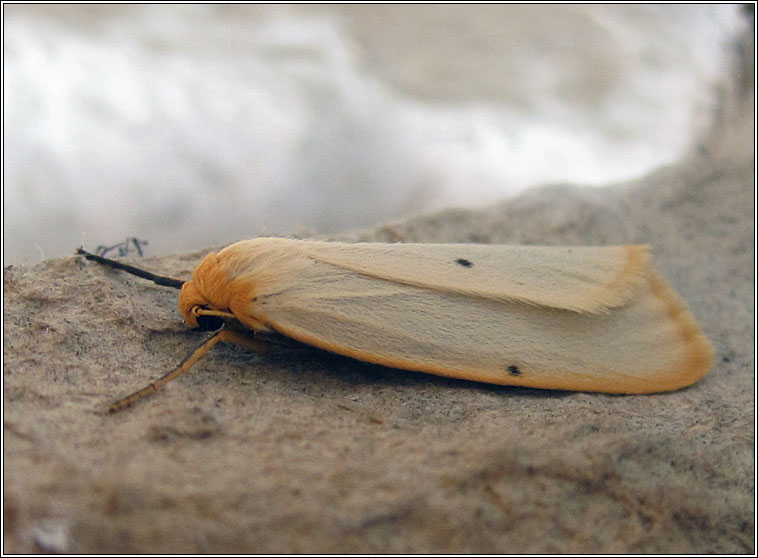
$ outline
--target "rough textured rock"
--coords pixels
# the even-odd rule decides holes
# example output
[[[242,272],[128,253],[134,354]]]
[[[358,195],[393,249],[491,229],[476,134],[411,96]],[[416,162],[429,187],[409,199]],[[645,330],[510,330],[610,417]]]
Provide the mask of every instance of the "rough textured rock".
[[[106,403],[145,384],[176,364],[202,336],[183,327],[175,306],[176,292],[72,257],[4,269],[4,552],[147,553],[205,552],[228,553],[455,553],[669,553],[754,552],[754,269],[753,78],[752,41],[745,41],[740,79],[727,91],[713,130],[690,157],[636,182],[596,191],[567,186],[538,189],[485,211],[453,210],[340,237],[355,240],[553,244],[647,243],[653,246],[656,264],[690,305],[717,349],[714,370],[694,386],[671,394],[620,396],[533,390],[477,384],[374,366],[308,349],[258,356],[233,347],[218,347],[189,374],[134,408],[113,416],[104,413]],[[178,277],[188,277],[203,253],[140,260],[140,266]]]

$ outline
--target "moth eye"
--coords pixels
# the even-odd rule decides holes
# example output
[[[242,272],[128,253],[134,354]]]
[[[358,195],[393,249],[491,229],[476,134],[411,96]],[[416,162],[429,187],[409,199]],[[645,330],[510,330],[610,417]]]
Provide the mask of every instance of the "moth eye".
[[[201,316],[197,316],[197,321],[198,325],[197,329],[201,331],[215,331],[222,327],[224,323],[224,321],[221,317],[217,316],[199,315]]]

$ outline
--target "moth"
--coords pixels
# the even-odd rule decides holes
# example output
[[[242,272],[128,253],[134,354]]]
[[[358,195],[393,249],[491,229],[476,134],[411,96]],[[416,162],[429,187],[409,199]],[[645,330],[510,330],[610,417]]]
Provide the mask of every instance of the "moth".
[[[686,304],[652,266],[648,246],[522,246],[463,244],[401,244],[328,242],[279,238],[257,238],[239,242],[204,257],[189,282],[163,277],[79,250],[81,255],[180,290],[178,309],[189,327],[218,331],[172,372],[143,389],[112,404],[111,410],[122,409],[185,372],[219,341],[235,343],[257,351],[266,351],[266,343],[255,334],[272,332],[330,352],[394,368],[489,383],[559,390],[638,394],[675,390],[693,383],[709,372],[713,363],[713,349]],[[243,332],[222,327],[229,320],[243,325]]]

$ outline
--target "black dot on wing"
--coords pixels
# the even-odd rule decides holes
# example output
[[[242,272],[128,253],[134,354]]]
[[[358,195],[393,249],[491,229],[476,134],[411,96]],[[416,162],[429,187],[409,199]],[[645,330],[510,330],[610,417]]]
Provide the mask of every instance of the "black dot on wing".
[[[514,376],[518,376],[522,374],[521,370],[516,366],[515,365],[511,365],[507,367],[508,373]]]
[[[455,260],[455,264],[456,263],[464,267],[470,268],[474,265],[472,262],[466,259],[462,258],[459,258]]]

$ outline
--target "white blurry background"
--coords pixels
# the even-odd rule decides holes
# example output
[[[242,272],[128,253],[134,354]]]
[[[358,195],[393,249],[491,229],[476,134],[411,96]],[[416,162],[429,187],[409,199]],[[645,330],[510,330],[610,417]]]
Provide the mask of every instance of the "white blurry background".
[[[6,264],[69,254],[79,245],[92,248],[134,236],[149,240],[149,254],[204,248],[262,234],[323,233],[361,227],[447,206],[474,206],[501,200],[529,186],[554,181],[596,185],[635,177],[679,157],[710,118],[726,68],[727,47],[743,23],[739,6],[697,5],[347,5],[7,5],[4,12],[4,260]]]

